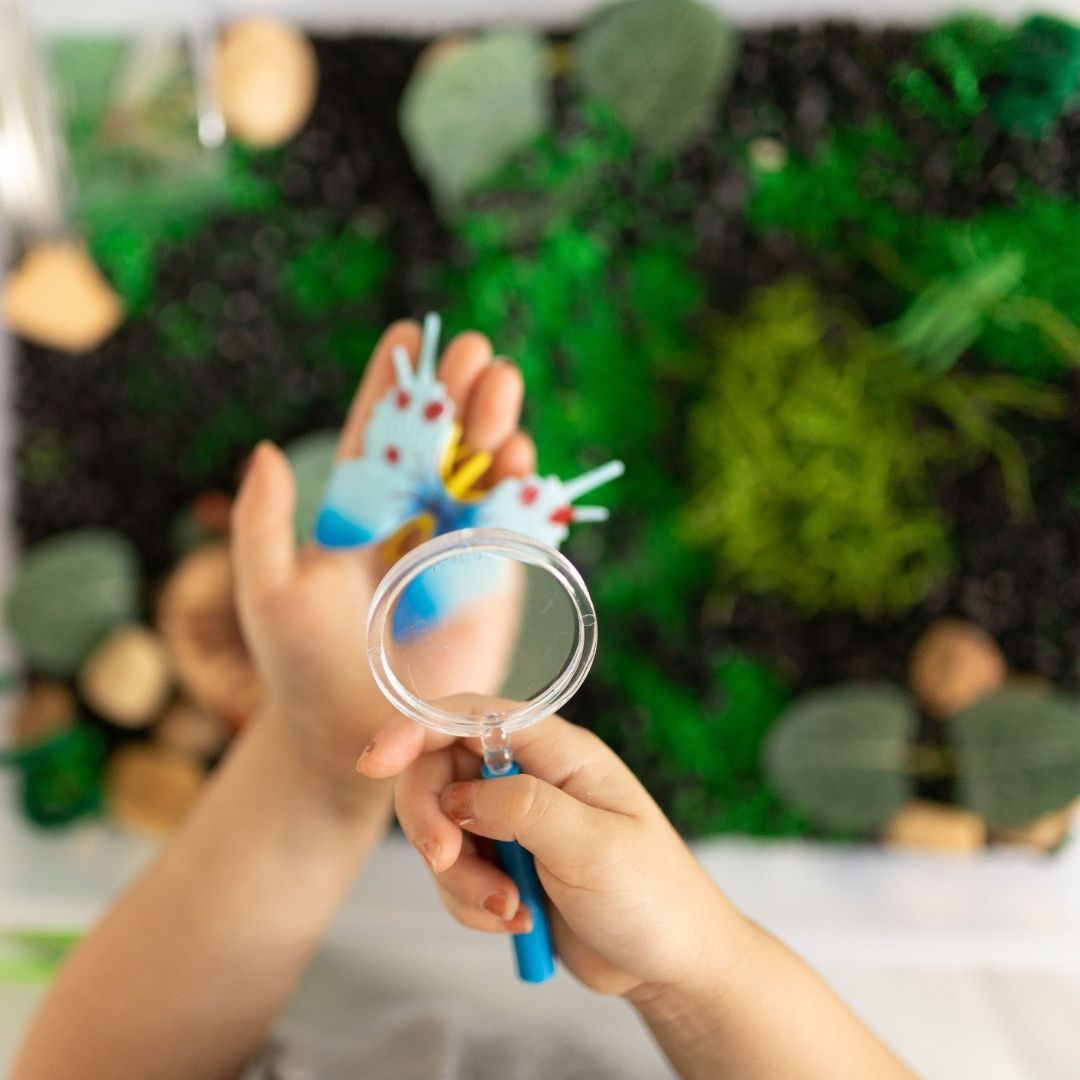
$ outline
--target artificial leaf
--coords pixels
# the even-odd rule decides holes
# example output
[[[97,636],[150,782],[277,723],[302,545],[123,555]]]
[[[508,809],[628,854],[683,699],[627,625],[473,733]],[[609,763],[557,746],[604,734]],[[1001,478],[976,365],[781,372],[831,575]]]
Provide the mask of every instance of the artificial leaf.
[[[546,128],[549,116],[548,83],[544,43],[537,34],[522,30],[504,30],[452,47],[418,66],[403,95],[400,113],[402,132],[417,166],[443,200],[452,203],[479,186]]]
[[[1049,812],[1060,810],[1080,795],[1080,701],[1065,694],[1027,689],[1007,689],[983,699],[952,717],[948,727],[955,747],[959,802],[1001,826],[1022,826]]]
[[[86,528],[51,538],[25,552],[17,567],[6,607],[8,625],[29,664],[40,671],[60,675],[72,674],[95,644],[114,626],[138,619],[138,573],[136,553],[128,540],[116,531]]]
[[[779,795],[794,808],[802,811],[824,827],[871,832],[911,798],[912,782],[906,771],[910,743],[917,726],[917,714],[907,694],[889,684],[853,683],[811,692],[792,704],[778,719],[766,742],[763,762],[767,776]]]
[[[660,153],[673,153],[707,126],[732,75],[738,53],[734,31],[718,13],[692,0],[628,0],[603,10],[580,34],[577,43],[579,75],[586,94],[610,107],[620,119],[646,146]]]

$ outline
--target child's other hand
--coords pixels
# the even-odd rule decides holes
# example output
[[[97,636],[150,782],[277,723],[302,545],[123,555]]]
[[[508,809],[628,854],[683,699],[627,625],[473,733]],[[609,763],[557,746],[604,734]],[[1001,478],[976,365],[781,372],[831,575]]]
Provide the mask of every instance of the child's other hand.
[[[375,547],[353,552],[326,551],[311,545],[297,552],[293,524],[295,485],[287,459],[273,444],[263,443],[255,450],[233,510],[232,545],[237,584],[237,601],[245,637],[267,690],[266,721],[280,724],[323,781],[327,778],[347,791],[356,786],[355,762],[375,731],[394,714],[372,680],[366,654],[366,620],[372,596],[385,568]],[[455,415],[463,425],[463,446],[493,454],[493,462],[481,486],[492,485],[507,476],[528,474],[535,469],[535,450],[530,437],[517,429],[523,394],[521,374],[510,362],[493,357],[491,345],[484,336],[470,331],[451,340],[440,358],[439,375],[455,405]],[[349,411],[337,449],[338,460],[362,453],[363,433],[373,409],[394,380],[392,349],[401,344],[416,362],[421,330],[414,322],[397,322],[386,331],[376,348]]]
[[[528,917],[512,880],[483,855],[484,838],[518,841],[534,854],[539,876],[552,905],[553,932],[560,959],[581,981],[594,990],[637,999],[710,979],[714,991],[717,971],[728,970],[740,920],[646,791],[620,759],[598,737],[555,716],[514,736],[514,754],[525,772],[518,776],[479,781],[481,757],[476,741],[457,741],[421,755],[399,776],[395,806],[403,829],[431,866],[442,900],[459,922],[478,930],[522,932]],[[396,724],[377,740],[387,757],[396,756],[386,744],[401,727]]]

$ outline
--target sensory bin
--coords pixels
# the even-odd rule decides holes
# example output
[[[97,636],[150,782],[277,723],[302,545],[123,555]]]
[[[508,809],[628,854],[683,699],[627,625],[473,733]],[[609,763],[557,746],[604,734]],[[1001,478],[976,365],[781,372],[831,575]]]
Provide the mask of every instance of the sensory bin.
[[[23,771],[26,809],[37,822],[59,824],[104,808],[135,826],[163,827],[177,819],[259,696],[228,595],[227,510],[247,453],[264,436],[284,445],[301,480],[300,534],[309,531],[337,425],[381,327],[400,316],[440,310],[450,332],[475,326],[522,367],[541,473],[576,474],[616,456],[628,475],[603,493],[613,522],[573,532],[565,550],[591,584],[603,633],[596,668],[566,715],[596,730],[629,762],[685,834],[862,838],[962,852],[996,841],[1051,850],[1064,841],[1080,788],[1080,369],[1080,28],[1038,15],[1015,26],[972,15],[916,31],[826,23],[741,32],[685,0],[633,0],[551,37],[511,29],[441,42],[366,36],[312,37],[319,78],[311,116],[282,147],[224,145],[209,169],[171,178],[133,168],[104,185],[92,104],[68,116],[72,159],[83,193],[74,220],[126,314],[115,334],[79,356],[22,340],[17,350],[18,528],[25,551],[7,611],[28,658],[28,687],[9,764]],[[106,44],[65,40],[67,79],[98,81]],[[635,90],[646,42],[651,66],[648,93]]]

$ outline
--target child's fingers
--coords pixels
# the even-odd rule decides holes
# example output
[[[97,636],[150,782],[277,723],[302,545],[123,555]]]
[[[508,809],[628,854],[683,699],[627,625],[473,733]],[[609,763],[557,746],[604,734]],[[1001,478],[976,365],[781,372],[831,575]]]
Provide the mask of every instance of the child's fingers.
[[[512,741],[514,756],[524,772],[539,778],[593,807],[633,816],[653,805],[650,797],[633,774],[611,749],[595,734],[558,716],[554,716],[514,734]],[[479,752],[478,742],[472,745]]]
[[[491,362],[493,353],[492,346],[486,336],[474,331],[468,331],[454,337],[447,345],[440,360],[438,375],[455,407],[455,417],[460,420],[464,417],[467,401],[475,383]]]
[[[395,808],[398,820],[406,836],[422,855],[434,873],[439,874],[454,865],[461,851],[462,835],[459,826],[446,817],[438,801],[443,789],[456,779],[472,778],[479,775],[479,761],[461,748],[450,746],[442,750],[423,755],[401,774],[395,787]]]
[[[463,828],[474,834],[498,840],[516,840],[533,853],[548,870],[568,886],[589,887],[596,868],[607,864],[611,851],[624,852],[637,841],[634,831],[638,824],[621,814],[590,806],[535,776],[521,774],[487,780],[456,782],[447,787],[440,798],[443,811]]]
[[[515,431],[496,451],[492,464],[479,486],[486,488],[493,487],[501,481],[509,477],[524,477],[536,472],[536,449],[532,438],[524,431]]]
[[[442,749],[455,741],[455,737],[431,731],[405,716],[398,714],[375,734],[357,765],[358,771],[371,778],[384,779],[399,775],[423,754]]]
[[[532,928],[532,918],[528,908],[520,905],[515,906],[513,916],[505,919],[477,903],[475,898],[461,899],[458,895],[449,892],[437,882],[439,895],[445,907],[456,920],[468,928],[485,932],[502,933],[525,933]],[[481,902],[490,898],[496,906],[502,902],[498,889],[496,892],[480,898]]]
[[[437,876],[435,881],[443,901],[451,912],[463,922],[466,915],[482,922],[493,917],[500,923],[513,919],[520,909],[520,895],[515,884],[503,871],[474,851],[463,851],[454,865]]]
[[[288,582],[293,575],[296,559],[294,524],[295,485],[288,462],[283,453],[270,442],[261,442],[253,453],[232,511],[231,541],[238,599],[241,610],[248,610],[253,603]]]
[[[524,394],[524,381],[519,369],[505,358],[496,358],[475,383],[466,408],[463,429],[463,444],[471,450],[493,452],[515,431],[519,420]]]
[[[375,405],[395,380],[393,353],[396,347],[403,347],[413,359],[418,355],[421,336],[420,326],[412,320],[399,320],[386,329],[375,348],[349,409],[338,443],[335,460],[360,456],[363,446],[363,434]]]

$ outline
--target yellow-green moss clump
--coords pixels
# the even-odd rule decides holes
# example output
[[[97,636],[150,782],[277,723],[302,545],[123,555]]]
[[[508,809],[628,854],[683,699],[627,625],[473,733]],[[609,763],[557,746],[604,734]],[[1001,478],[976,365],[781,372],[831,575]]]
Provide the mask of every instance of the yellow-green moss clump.
[[[869,615],[905,609],[916,602],[949,572],[950,554],[946,522],[932,499],[931,465],[946,449],[928,432],[915,437],[925,381],[852,316],[825,308],[810,284],[797,279],[760,291],[741,317],[721,327],[716,339],[716,363],[703,400],[692,415],[690,438],[695,494],[684,518],[688,535],[714,552],[718,584],[726,591],[781,594],[808,611],[855,608]]]

